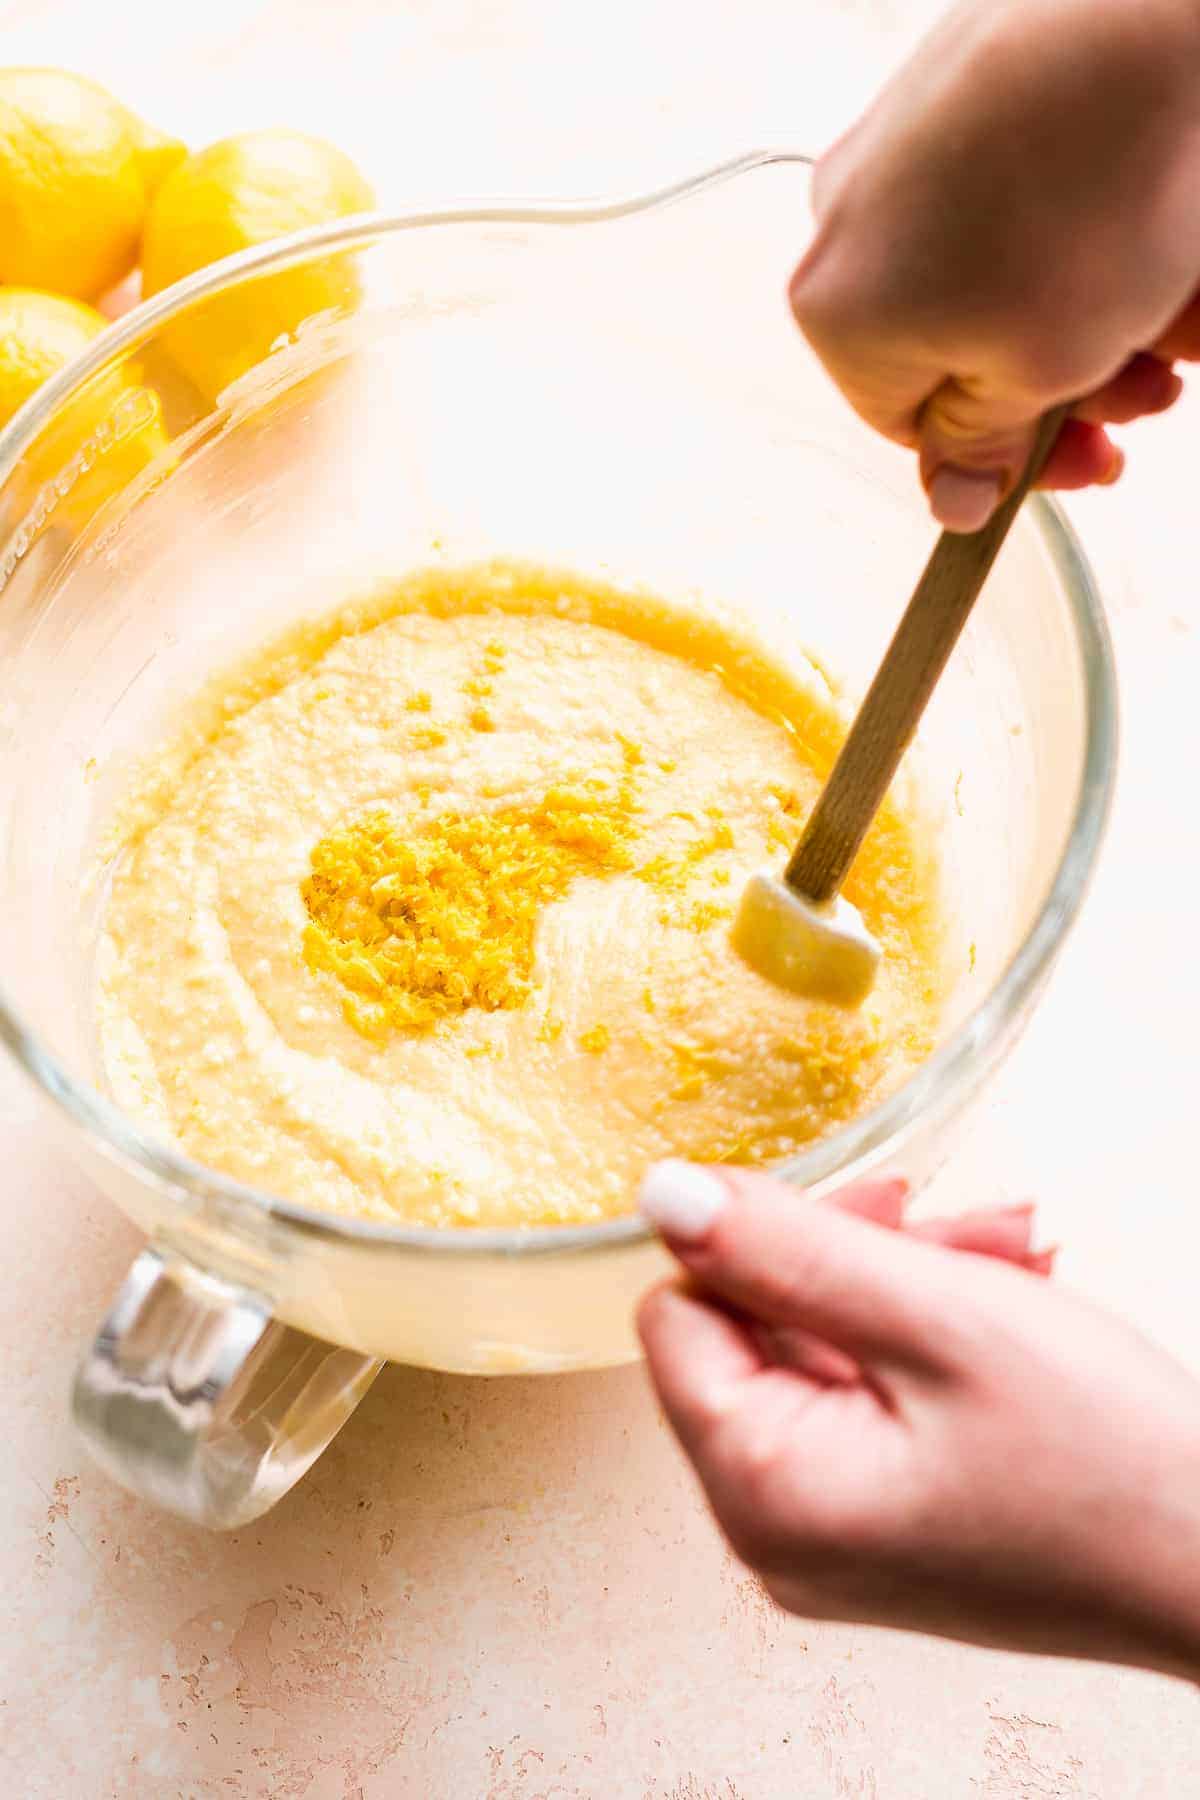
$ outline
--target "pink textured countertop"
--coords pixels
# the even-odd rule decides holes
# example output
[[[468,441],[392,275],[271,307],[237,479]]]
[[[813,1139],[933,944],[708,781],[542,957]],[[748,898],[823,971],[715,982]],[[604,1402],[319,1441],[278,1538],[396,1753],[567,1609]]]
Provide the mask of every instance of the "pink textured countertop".
[[[127,1264],[135,1234],[48,1146],[29,1091],[0,1066],[3,1427],[0,1487],[0,1742],[3,1793],[25,1800],[185,1800],[230,1795],[325,1800],[1125,1800],[1181,1800],[1198,1785],[1200,1713],[1188,1688],[1141,1674],[986,1654],[894,1634],[811,1625],[781,1617],[725,1554],[637,1370],[585,1377],[474,1382],[391,1368],[299,1491],[246,1533],[219,1539],[153,1514],[87,1466],[65,1416],[71,1365]],[[184,26],[167,7],[133,25],[131,47],[89,0],[0,0],[3,60],[76,65],[193,140],[276,121],[328,132],[361,158],[387,199],[466,191],[585,191],[640,183],[757,139],[822,144],[936,7],[935,0],[740,0],[703,9],[615,0],[601,12],[537,0],[210,1]],[[1103,871],[1045,1005],[940,1190],[945,1206],[1036,1194],[1065,1250],[1062,1276],[1135,1318],[1200,1370],[1193,1157],[1200,965],[1173,967],[1167,930],[1129,959],[1120,946],[1139,896],[1129,870],[1158,852],[1162,915],[1181,935],[1195,932],[1196,755],[1186,751],[1200,675],[1194,475],[1200,402],[1138,433],[1123,488],[1072,509],[1107,581],[1123,686],[1125,762]]]

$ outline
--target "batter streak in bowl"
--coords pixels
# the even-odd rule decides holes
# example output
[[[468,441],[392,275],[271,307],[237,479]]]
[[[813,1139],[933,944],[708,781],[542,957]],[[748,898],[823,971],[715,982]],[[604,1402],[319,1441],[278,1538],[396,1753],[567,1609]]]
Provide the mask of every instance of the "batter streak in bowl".
[[[729,922],[746,876],[784,858],[842,739],[841,717],[816,673],[804,683],[708,617],[588,581],[512,564],[416,574],[274,644],[199,700],[186,729],[137,784],[115,827],[119,848],[99,953],[99,1028],[106,1075],[116,1101],[203,1164],[328,1213],[447,1226],[579,1223],[627,1212],[639,1171],[662,1155],[759,1163],[780,1159],[847,1120],[896,1084],[932,1049],[941,989],[936,868],[918,820],[889,800],[845,889],[885,949],[877,986],[860,1011],[803,1001],[756,976],[728,945]]]

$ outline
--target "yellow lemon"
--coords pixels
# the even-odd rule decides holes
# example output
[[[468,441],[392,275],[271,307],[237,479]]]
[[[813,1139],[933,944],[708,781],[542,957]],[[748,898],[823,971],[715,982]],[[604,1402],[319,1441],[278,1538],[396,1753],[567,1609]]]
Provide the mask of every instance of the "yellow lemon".
[[[52,519],[78,529],[164,449],[167,442],[158,395],[141,383],[137,368],[127,365],[96,377],[43,432],[18,470],[11,489],[18,513],[25,513],[43,489],[53,500]],[[89,305],[60,296],[22,288],[0,288],[0,427],[4,426],[45,380],[69,363],[107,327],[107,321]]]
[[[136,262],[148,200],[163,177],[186,153],[184,145],[152,131],[99,85],[64,71],[34,68],[0,69],[0,283],[47,289],[85,299],[96,298],[124,277]]]
[[[269,130],[232,137],[190,156],[165,179],[148,212],[143,249],[144,293],[150,295],[217,259],[293,231],[367,209],[373,204],[372,190],[347,155],[323,140],[286,130]],[[352,259],[341,255],[247,282],[205,302],[173,328],[166,341],[177,360],[204,393],[216,394],[266,355],[274,342],[316,313],[354,306],[360,291]]]

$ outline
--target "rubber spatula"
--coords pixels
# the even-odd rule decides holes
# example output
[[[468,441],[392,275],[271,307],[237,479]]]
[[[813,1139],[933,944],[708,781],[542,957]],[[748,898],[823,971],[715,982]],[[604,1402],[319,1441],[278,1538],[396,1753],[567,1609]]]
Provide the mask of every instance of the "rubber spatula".
[[[1025,473],[985,525],[974,533],[942,532],[781,879],[767,873],[754,874],[744,890],[731,933],[735,950],[760,974],[784,988],[809,997],[855,1007],[873,986],[881,952],[858,912],[839,892],[1021,504],[1042,470],[1071,406],[1060,406],[1044,416]]]

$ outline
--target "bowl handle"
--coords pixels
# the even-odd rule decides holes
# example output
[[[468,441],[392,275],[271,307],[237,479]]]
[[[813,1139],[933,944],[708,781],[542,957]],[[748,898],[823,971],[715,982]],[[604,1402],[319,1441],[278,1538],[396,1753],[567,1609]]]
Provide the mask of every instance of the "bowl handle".
[[[127,1489],[197,1524],[222,1530],[241,1526],[265,1512],[300,1479],[353,1411],[383,1365],[377,1360],[308,1336],[275,1320],[264,1297],[214,1276],[167,1252],[149,1246],[139,1255],[75,1377],[72,1404],[75,1421],[90,1451],[102,1467]]]

